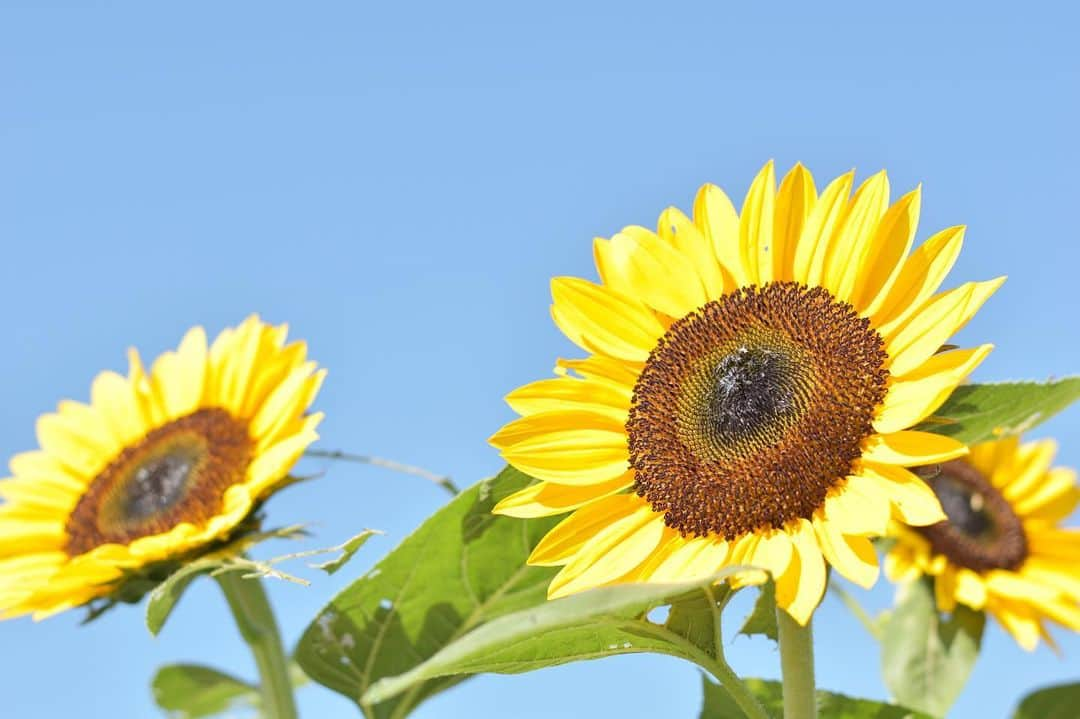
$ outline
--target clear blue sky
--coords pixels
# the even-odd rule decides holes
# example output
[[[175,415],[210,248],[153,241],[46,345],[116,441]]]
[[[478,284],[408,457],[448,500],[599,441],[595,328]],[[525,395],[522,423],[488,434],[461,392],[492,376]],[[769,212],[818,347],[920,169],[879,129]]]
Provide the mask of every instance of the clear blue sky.
[[[129,343],[153,354],[174,345],[188,325],[203,323],[213,332],[255,310],[274,322],[288,321],[331,372],[318,406],[327,412],[321,446],[378,454],[452,474],[465,485],[501,466],[484,439],[511,416],[500,397],[515,386],[548,373],[556,356],[574,352],[548,320],[548,277],[559,274],[592,275],[590,239],[632,223],[650,224],[668,203],[688,208],[697,185],[713,180],[740,196],[763,161],[805,162],[821,181],[855,166],[862,177],[887,167],[896,195],[924,182],[922,236],[953,223],[971,227],[952,282],[1010,274],[1008,283],[959,337],[968,344],[993,340],[999,347],[977,373],[979,379],[1042,377],[1080,371],[1077,300],[1080,93],[1075,10],[1064,3],[946,8],[940,3],[741,7],[750,3],[364,3],[189,2],[180,4],[11,2],[0,3],[0,314],[4,330],[0,455],[32,448],[34,419],[64,397],[84,399],[96,371],[123,367]],[[24,620],[0,624],[0,691],[4,717],[154,717],[147,683],[156,665],[181,660],[208,661],[251,676],[252,666],[211,583],[197,584],[158,640],[145,634],[140,609],[126,607],[83,629],[75,612],[37,625]],[[697,716],[697,671],[672,659],[644,656],[579,664],[527,675],[475,679],[425,705],[417,717]],[[338,466],[324,480],[295,488],[269,505],[271,522],[318,521],[318,547],[336,543],[364,526],[383,529],[344,574],[356,576],[445,500],[440,489],[376,469]],[[1021,652],[996,626],[955,717],[1003,716],[1017,695],[1033,685],[1080,678],[1080,637],[1062,635],[1065,658]],[[883,697],[875,646],[831,599],[818,614],[820,684],[860,695]],[[348,576],[302,588],[276,584],[272,590],[289,641]],[[768,644],[739,639],[728,650],[737,668],[749,675],[776,676],[778,656]],[[1038,430],[1061,438],[1061,462],[1080,466],[1079,406]],[[306,717],[352,717],[351,704],[319,686],[301,693]],[[883,607],[892,592],[883,582],[867,601]]]

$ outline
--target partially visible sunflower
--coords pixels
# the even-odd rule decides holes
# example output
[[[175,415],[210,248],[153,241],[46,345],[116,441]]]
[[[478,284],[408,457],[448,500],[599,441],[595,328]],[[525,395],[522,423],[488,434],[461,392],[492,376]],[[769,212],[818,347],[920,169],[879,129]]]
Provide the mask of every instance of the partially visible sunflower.
[[[948,338],[967,322],[1004,279],[971,283],[937,294],[961,247],[962,226],[936,233],[910,255],[920,207],[918,188],[890,206],[886,173],[874,174],[851,195],[853,173],[842,175],[818,194],[809,171],[797,164],[776,188],[771,162],[753,181],[740,214],[717,186],[705,185],[697,194],[692,219],[672,207],[661,213],[656,232],[634,226],[593,245],[601,284],[571,277],[552,280],[553,318],[562,331],[591,356],[558,362],[560,377],[532,383],[509,394],[506,400],[521,416],[490,438],[510,464],[542,481],[500,502],[495,511],[520,518],[574,512],[540,541],[529,563],[564,567],[548,587],[551,598],[617,582],[659,582],[708,576],[731,564],[765,567],[777,581],[777,602],[800,623],[806,623],[825,590],[826,561],[861,586],[875,583],[879,565],[868,537],[884,534],[892,515],[914,525],[932,524],[945,517],[931,489],[905,467],[942,462],[966,454],[966,447],[951,438],[909,429],[931,414],[985,357],[992,347],[942,351]]]
[[[906,582],[925,576],[933,578],[938,609],[951,613],[959,603],[993,615],[1024,649],[1033,651],[1041,637],[1053,645],[1045,623],[1049,620],[1080,632],[1080,529],[1058,527],[1059,523],[1074,511],[1080,499],[1074,470],[1050,467],[1057,447],[1053,441],[1045,440],[1020,445],[1015,437],[973,445],[967,457],[942,464],[928,480],[944,508],[948,520],[928,526],[912,527],[896,524],[891,532],[897,540],[885,559],[886,574],[893,582]]]
[[[36,619],[118,593],[125,579],[162,562],[195,556],[231,538],[260,502],[285,483],[290,468],[316,437],[322,414],[306,414],[325,374],[306,358],[305,343],[286,344],[287,327],[270,327],[253,315],[236,328],[225,329],[209,347],[202,327],[190,329],[175,352],[165,352],[147,373],[136,350],[129,351],[129,376],[101,372],[92,384],[90,405],[63,400],[55,413],[41,416],[36,427],[41,450],[15,455],[9,464],[13,476],[0,482],[0,561],[0,619],[31,613]]]

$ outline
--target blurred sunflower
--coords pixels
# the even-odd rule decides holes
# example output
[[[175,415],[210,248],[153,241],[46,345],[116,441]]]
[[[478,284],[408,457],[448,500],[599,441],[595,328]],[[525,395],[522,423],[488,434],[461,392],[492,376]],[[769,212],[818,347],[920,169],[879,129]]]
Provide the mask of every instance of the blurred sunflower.
[[[757,565],[776,579],[778,604],[805,625],[825,588],[825,560],[860,586],[875,583],[879,565],[868,537],[884,534],[892,514],[915,526],[934,523],[945,517],[931,489],[904,467],[938,463],[966,454],[966,447],[951,438],[908,429],[935,411],[992,348],[940,351],[1004,280],[970,283],[935,295],[960,250],[963,227],[944,229],[910,254],[921,202],[918,188],[889,207],[889,185],[884,171],[870,178],[851,195],[853,172],[838,177],[818,195],[810,172],[797,164],[776,188],[772,162],[753,181],[739,214],[720,188],[707,184],[698,192],[691,219],[672,207],[661,214],[656,232],[634,226],[593,245],[601,284],[575,278],[553,279],[553,318],[562,331],[591,356],[558,362],[559,377],[530,384],[508,394],[507,401],[521,416],[490,438],[510,464],[542,481],[500,502],[495,511],[522,518],[573,512],[541,541],[530,558],[531,564],[564,566],[548,588],[551,598],[619,581],[660,582],[708,576],[729,565]]]
[[[287,327],[270,327],[252,315],[238,327],[224,330],[210,346],[201,326],[188,331],[176,352],[165,352],[146,373],[136,350],[129,351],[130,370],[127,377],[104,371],[92,383],[90,404],[62,401],[56,413],[43,415],[36,424],[40,450],[16,455],[9,464],[13,476],[0,482],[0,556],[0,617],[7,618],[33,612],[35,619],[120,593],[126,580],[162,563],[196,556],[235,536],[260,502],[286,482],[289,469],[316,437],[321,414],[306,415],[325,374],[307,359],[304,343],[286,344]]]
[[[921,527],[894,525],[893,533],[897,540],[885,559],[886,575],[894,582],[910,581],[925,575],[933,578],[938,608],[951,613],[958,603],[992,614],[1023,648],[1033,651],[1041,637],[1052,643],[1045,624],[1046,619],[1080,632],[1080,530],[1060,528],[1059,523],[1075,510],[1080,498],[1074,470],[1050,467],[1057,446],[1050,440],[1021,445],[1015,437],[973,445],[967,458],[943,463],[928,480],[943,507],[948,520]]]

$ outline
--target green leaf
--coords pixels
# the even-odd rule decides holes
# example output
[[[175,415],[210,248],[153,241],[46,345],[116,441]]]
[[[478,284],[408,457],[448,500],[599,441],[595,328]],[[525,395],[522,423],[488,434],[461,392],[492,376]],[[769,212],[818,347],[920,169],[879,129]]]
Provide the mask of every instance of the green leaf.
[[[823,719],[927,719],[927,715],[899,706],[871,700],[854,698],[818,689],[817,694],[818,714]],[[744,719],[745,716],[725,689],[720,685],[703,676],[704,703],[699,719]],[[783,716],[782,684],[777,681],[745,678],[744,682],[770,715],[777,717]]]
[[[775,583],[770,579],[767,583],[761,586],[760,592],[751,613],[746,619],[739,633],[749,636],[760,634],[765,636],[774,641],[778,641],[778,631],[776,617]]]
[[[655,652],[701,662],[701,648],[672,632],[670,626],[654,623],[646,617],[650,610],[686,599],[693,601],[715,582],[735,572],[736,568],[729,568],[710,579],[668,584],[629,584],[597,588],[501,617],[481,626],[444,648],[422,664],[403,674],[378,681],[365,693],[364,700],[372,702],[384,701],[426,681],[454,675],[487,672],[513,674],[583,660],[629,653]]]
[[[1011,382],[964,385],[957,388],[942,407],[917,429],[947,435],[969,444],[996,438],[1005,435],[1022,433],[1050,418],[1080,398],[1080,377],[1071,377],[1059,380],[1044,382]]]
[[[535,544],[560,518],[529,521],[493,515],[490,510],[504,497],[533,483],[526,475],[508,468],[496,477],[471,487],[440,509],[370,571],[335,597],[303,634],[294,656],[312,679],[357,701],[369,717],[403,716],[429,696],[462,681],[464,677],[445,677],[418,685],[405,695],[372,708],[359,699],[375,681],[409,671],[446,645],[486,621],[546,601],[546,588],[557,569],[525,566],[525,561]]]
[[[882,661],[885,684],[900,703],[938,717],[944,717],[961,692],[978,656],[985,622],[985,615],[959,604],[951,616],[943,617],[937,610],[931,580],[920,580],[901,586],[898,601],[883,629],[882,642]]]
[[[373,530],[365,530],[359,534],[355,535],[344,543],[328,551],[338,551],[342,552],[341,556],[325,562],[309,565],[315,568],[320,569],[331,575],[343,567],[355,554],[372,535],[380,533]]]
[[[175,664],[160,668],[152,681],[152,690],[156,703],[173,719],[197,719],[222,713],[239,705],[256,708],[260,699],[257,687],[210,667],[190,664]]]
[[[679,585],[634,585],[601,589],[555,601],[547,601],[546,588],[557,569],[524,565],[534,545],[560,518],[524,520],[491,515],[491,509],[499,500],[533,481],[510,467],[495,478],[469,488],[436,513],[365,576],[337,596],[307,629],[294,654],[310,678],[357,701],[367,717],[403,717],[423,700],[480,672],[520,672],[577,660],[649,650],[699,660],[715,648],[719,614],[729,591],[722,587],[702,588],[708,581]],[[666,620],[649,621],[649,609],[670,604]]]
[[[340,556],[322,563],[308,564],[309,567],[322,570],[332,575],[347,563],[364,544],[373,536],[382,534],[379,530],[366,529],[352,537],[342,544],[327,548],[303,551],[279,556],[269,560],[266,564],[275,565],[286,561],[332,553],[341,552]]]
[[[1037,690],[1027,695],[1022,701],[1013,715],[1013,719],[1075,719],[1080,701],[1080,682],[1054,686]]]

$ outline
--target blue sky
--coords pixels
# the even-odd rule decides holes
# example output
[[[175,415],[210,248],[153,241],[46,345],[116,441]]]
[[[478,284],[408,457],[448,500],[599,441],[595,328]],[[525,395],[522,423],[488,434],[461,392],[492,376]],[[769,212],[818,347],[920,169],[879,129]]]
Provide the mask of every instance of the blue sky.
[[[254,311],[290,325],[331,373],[317,405],[327,413],[321,446],[387,456],[451,474],[463,485],[497,471],[501,462],[484,440],[511,416],[501,395],[549,372],[555,357],[575,354],[548,319],[548,277],[592,274],[590,240],[632,223],[649,225],[669,203],[688,209],[697,185],[713,180],[740,196],[764,160],[807,163],[820,183],[854,166],[862,177],[886,167],[895,195],[925,184],[920,239],[949,224],[968,223],[968,240],[951,282],[1011,275],[1006,285],[959,337],[963,344],[994,341],[998,348],[976,374],[980,380],[1062,375],[1080,371],[1076,269],[1080,264],[1076,223],[1080,58],[1075,46],[1076,10],[1063,4],[944,6],[940,3],[735,6],[721,3],[254,3],[0,2],[0,312],[6,340],[0,363],[5,408],[0,418],[0,456],[34,447],[34,419],[64,397],[86,399],[90,380],[102,368],[122,369],[128,344],[153,355],[173,345],[192,323],[216,331]],[[74,612],[36,625],[24,620],[0,624],[0,689],[7,717],[154,717],[147,683],[156,665],[183,660],[207,661],[251,676],[253,668],[211,583],[196,585],[160,638],[148,638],[139,609],[124,608],[83,629]],[[697,671],[672,659],[640,656],[567,666],[530,675],[475,679],[425,705],[417,717],[697,716]],[[272,523],[316,521],[319,547],[335,543],[364,527],[384,529],[342,574],[353,576],[387,551],[445,499],[437,487],[375,469],[337,465],[323,480],[292,489],[269,505]],[[1045,649],[1025,655],[995,626],[955,717],[999,716],[1030,686],[1079,678],[1080,638],[1062,635],[1063,659]],[[875,646],[832,599],[817,615],[820,685],[857,695],[884,697]],[[290,642],[348,576],[271,588]],[[779,660],[771,645],[741,639],[730,642],[730,659],[746,675],[776,676]],[[1080,408],[1073,408],[1037,431],[1061,439],[1060,463],[1080,465]],[[308,717],[353,716],[349,702],[316,686],[301,694]],[[892,590],[882,582],[866,601],[884,607]]]

